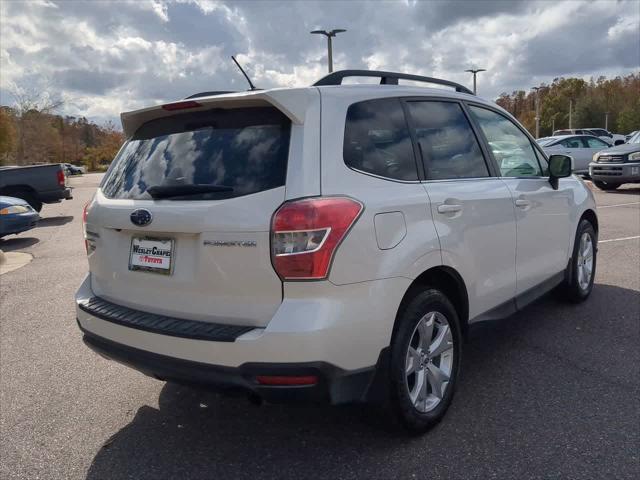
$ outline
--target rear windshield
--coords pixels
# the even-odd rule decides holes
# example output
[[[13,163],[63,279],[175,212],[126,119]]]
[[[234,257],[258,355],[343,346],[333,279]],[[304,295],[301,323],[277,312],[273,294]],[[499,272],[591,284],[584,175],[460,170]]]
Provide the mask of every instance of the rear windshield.
[[[141,126],[132,138],[121,149],[102,184],[103,194],[109,198],[124,199],[152,199],[148,189],[155,186],[170,189],[175,186],[177,194],[162,197],[171,200],[203,200],[228,198],[251,194],[285,185],[290,133],[290,121],[277,109],[270,107],[257,108],[215,109],[202,112],[187,113],[151,121]],[[209,186],[221,186],[219,190],[208,191]],[[189,186],[200,186],[200,190]]]

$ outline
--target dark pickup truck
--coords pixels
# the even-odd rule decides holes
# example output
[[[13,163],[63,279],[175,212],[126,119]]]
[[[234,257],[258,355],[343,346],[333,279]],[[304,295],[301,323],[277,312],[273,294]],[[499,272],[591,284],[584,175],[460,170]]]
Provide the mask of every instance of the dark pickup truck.
[[[5,196],[20,198],[26,201],[37,211],[41,211],[43,203],[57,203],[64,199],[72,199],[71,189],[67,187],[65,174],[61,164],[44,164],[42,165],[26,166],[22,167],[14,166],[0,167],[0,195]]]

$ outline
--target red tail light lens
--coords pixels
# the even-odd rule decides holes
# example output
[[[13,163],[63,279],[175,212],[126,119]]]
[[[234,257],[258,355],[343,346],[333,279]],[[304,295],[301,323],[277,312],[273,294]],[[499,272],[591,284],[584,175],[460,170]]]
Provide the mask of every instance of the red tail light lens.
[[[84,242],[87,255],[95,250],[95,234],[91,234],[91,233],[87,231],[87,221],[88,209],[92,201],[88,201],[85,205],[83,209],[82,218],[82,226]]]
[[[167,111],[183,110],[186,109],[201,107],[203,105],[195,101],[181,101],[183,102],[178,102],[162,105],[162,108]]]
[[[358,201],[344,197],[319,197],[287,202],[280,207],[273,216],[271,229],[272,261],[275,269],[282,280],[299,280],[303,279],[320,280],[328,276],[332,259],[337,248],[344,238],[363,210],[363,205]]]
[[[64,172],[61,167],[61,169],[57,171],[57,180],[59,185],[63,187],[65,187],[65,182],[66,180]]]

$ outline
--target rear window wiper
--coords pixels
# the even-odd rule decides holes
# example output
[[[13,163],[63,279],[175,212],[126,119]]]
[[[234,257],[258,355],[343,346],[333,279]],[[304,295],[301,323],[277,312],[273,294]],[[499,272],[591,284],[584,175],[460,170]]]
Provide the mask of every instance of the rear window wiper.
[[[153,199],[162,199],[210,193],[233,192],[233,187],[224,185],[202,184],[185,184],[183,185],[161,185],[149,187],[146,191]]]

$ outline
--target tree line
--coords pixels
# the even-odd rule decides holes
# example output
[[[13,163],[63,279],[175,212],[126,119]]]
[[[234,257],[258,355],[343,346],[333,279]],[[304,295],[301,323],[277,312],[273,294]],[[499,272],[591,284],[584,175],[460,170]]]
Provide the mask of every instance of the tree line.
[[[535,89],[528,91],[520,90],[509,93],[502,93],[497,100],[498,104],[515,116],[531,133],[535,135],[536,100],[537,95],[540,124],[540,136],[550,136],[554,130],[569,128],[605,128],[614,133],[627,134],[640,128],[640,72],[610,79],[602,77],[588,81],[576,78],[557,78],[549,85],[542,83]]]
[[[54,112],[62,106],[61,102],[52,101],[47,95],[31,95],[14,93],[15,101],[14,106],[0,106],[0,165],[26,165],[36,163],[69,163],[85,165],[90,171],[106,169],[125,139],[114,124],[99,125],[83,117],[63,116]],[[536,90],[502,93],[496,101],[516,118],[534,135],[537,99],[540,121],[540,136],[549,136],[557,129],[597,127],[623,134],[640,129],[640,72],[625,76],[608,79],[601,77],[587,81],[576,78],[557,78],[549,85],[542,83]]]
[[[104,125],[99,125],[83,117],[65,116],[54,113],[62,106],[61,102],[52,101],[46,96],[34,96],[14,94],[16,100],[14,106],[0,106],[0,165],[25,165],[41,163],[69,163],[86,166],[89,171],[103,170],[107,168],[124,140],[122,133],[110,122]]]

